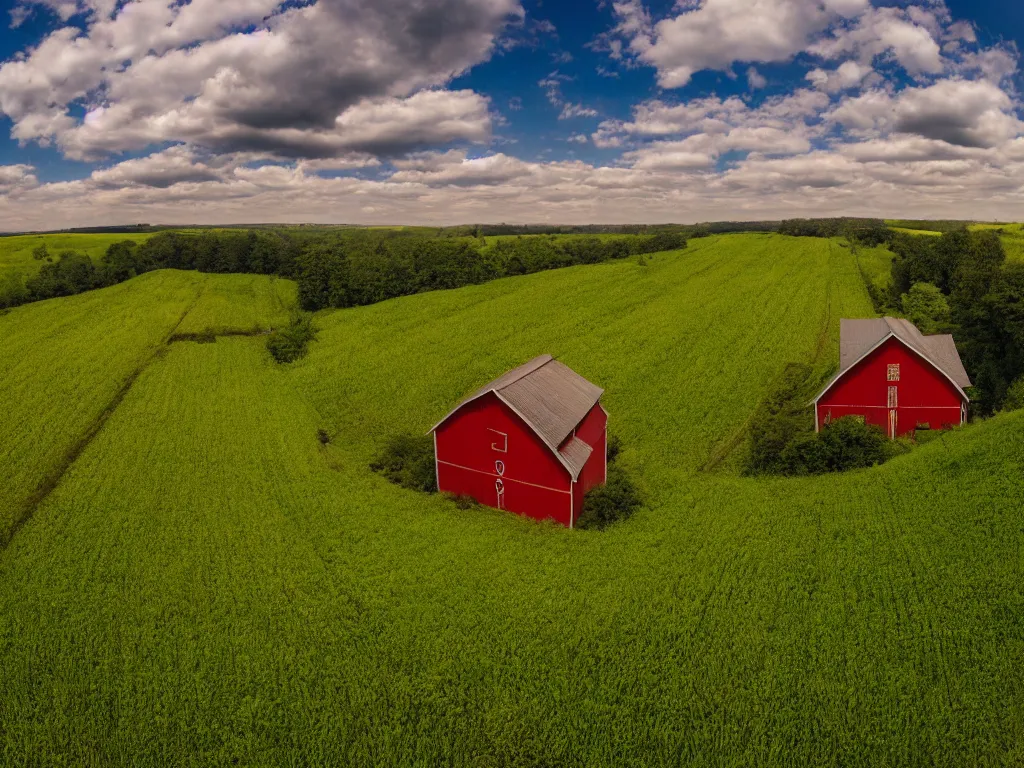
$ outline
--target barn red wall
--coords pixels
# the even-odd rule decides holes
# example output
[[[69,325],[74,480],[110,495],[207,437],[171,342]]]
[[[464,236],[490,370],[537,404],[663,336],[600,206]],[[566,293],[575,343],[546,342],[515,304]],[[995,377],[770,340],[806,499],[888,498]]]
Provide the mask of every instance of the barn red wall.
[[[566,526],[570,525],[572,512],[571,479],[568,472],[553,455],[551,451],[523,421],[493,394],[489,393],[463,407],[435,432],[439,490],[447,492],[468,495],[487,506],[498,507],[495,482],[499,477],[494,463],[499,460],[504,463],[504,509],[541,520],[550,518]],[[494,450],[491,444],[502,442],[502,437],[491,430],[508,434],[507,453]]]
[[[898,392],[898,435],[913,432],[918,423],[928,423],[932,429],[960,424],[962,398],[953,384],[932,366],[895,339],[890,339],[843,376],[818,402],[817,415],[819,428],[825,425],[830,418],[834,420],[849,415],[861,415],[868,422],[888,430],[888,387],[895,386]],[[888,364],[899,364],[901,368],[899,382],[889,382],[887,378]]]
[[[598,403],[584,419],[575,431],[575,436],[592,447],[593,451],[578,480],[579,484],[583,486],[585,492],[605,481],[607,442],[607,415]]]

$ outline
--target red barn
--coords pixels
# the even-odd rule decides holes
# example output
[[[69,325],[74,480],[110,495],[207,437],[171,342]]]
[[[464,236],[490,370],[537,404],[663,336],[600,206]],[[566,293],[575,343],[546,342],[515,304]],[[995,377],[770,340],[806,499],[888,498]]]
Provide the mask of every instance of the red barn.
[[[571,528],[581,513],[585,492],[606,481],[607,414],[599,402],[604,391],[548,355],[543,355],[501,376],[469,396],[433,428],[438,487],[440,491],[470,496],[483,504],[541,520],[549,518]]]
[[[971,385],[951,335],[924,336],[910,321],[886,317],[881,319],[841,320],[840,371],[814,401],[817,430],[834,419],[852,415],[863,416],[866,422],[880,426],[893,438],[921,429],[938,429],[966,423],[969,399],[964,390]]]

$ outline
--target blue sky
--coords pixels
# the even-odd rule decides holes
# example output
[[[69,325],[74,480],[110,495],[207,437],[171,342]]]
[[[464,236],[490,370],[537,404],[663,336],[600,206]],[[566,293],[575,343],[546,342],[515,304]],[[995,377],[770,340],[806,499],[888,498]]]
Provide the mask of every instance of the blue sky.
[[[851,215],[1021,219],[1024,208],[1024,132],[1018,50],[1024,45],[1024,4],[1009,0],[623,0],[573,3],[525,0],[0,0],[0,229],[24,230],[130,222],[201,223],[255,222],[456,223],[482,221],[645,222]]]

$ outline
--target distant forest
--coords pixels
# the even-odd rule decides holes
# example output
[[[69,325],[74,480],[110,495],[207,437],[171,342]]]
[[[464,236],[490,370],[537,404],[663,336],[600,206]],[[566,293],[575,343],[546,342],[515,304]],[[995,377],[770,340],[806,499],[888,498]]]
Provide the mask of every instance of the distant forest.
[[[754,222],[720,222],[690,226],[549,226],[481,225],[435,228],[298,227],[161,231],[140,245],[129,239],[111,245],[99,264],[75,250],[51,253],[42,245],[33,254],[42,264],[38,273],[23,283],[19,276],[0,285],[0,308],[109,286],[154,269],[169,268],[207,272],[274,274],[298,281],[301,308],[310,311],[366,305],[399,296],[482,283],[496,278],[634,257],[643,265],[647,254],[684,248],[690,239],[735,232],[761,232],[814,237],[846,237],[853,250],[885,244],[893,251],[892,284],[888,295],[867,282],[878,312],[909,317],[927,333],[953,333],[976,386],[975,411],[993,414],[1010,399],[1024,397],[1024,263],[1008,263],[1000,239],[994,231],[973,232],[949,222],[930,223],[944,229],[941,236],[916,236],[895,231],[879,219],[836,218]],[[898,222],[907,229],[922,229],[923,222]]]

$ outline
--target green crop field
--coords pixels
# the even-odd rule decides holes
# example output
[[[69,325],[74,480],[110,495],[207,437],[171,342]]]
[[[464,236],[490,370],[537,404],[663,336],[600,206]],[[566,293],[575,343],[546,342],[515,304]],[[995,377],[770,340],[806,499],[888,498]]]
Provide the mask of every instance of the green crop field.
[[[131,239],[140,244],[152,236],[148,233],[128,234],[52,234],[0,237],[0,276],[8,272],[19,272],[26,277],[33,275],[39,270],[40,262],[33,259],[32,251],[39,246],[45,244],[51,255],[56,258],[62,250],[74,250],[86,254],[98,263],[111,244]]]
[[[0,317],[0,409],[16,417],[0,424],[0,470],[12,483],[0,498],[9,530],[24,519],[0,559],[0,765],[348,766],[1015,765],[1024,762],[1024,415],[1001,416],[945,435],[881,467],[835,476],[794,480],[744,478],[737,473],[747,421],[787,362],[810,362],[823,378],[837,363],[839,318],[872,315],[862,276],[881,281],[887,255],[819,239],[732,235],[693,240],[684,251],[541,273],[316,315],[320,333],[306,358],[287,367],[274,364],[258,336],[167,343],[174,332],[267,328],[286,318],[295,286],[280,279],[161,271],[98,292],[21,307]],[[425,431],[468,391],[524,360],[548,351],[605,388],[611,430],[625,441],[621,462],[641,484],[646,504],[636,517],[602,532],[571,531],[400,489],[366,467],[392,434]],[[55,470],[67,470],[38,506],[31,494]]]
[[[992,230],[998,232],[1009,261],[1024,262],[1024,224],[987,224],[971,225],[972,230]]]
[[[938,237],[942,235],[941,231],[914,229],[894,226],[890,228],[894,230],[894,231],[906,234],[918,236],[933,236]]]

